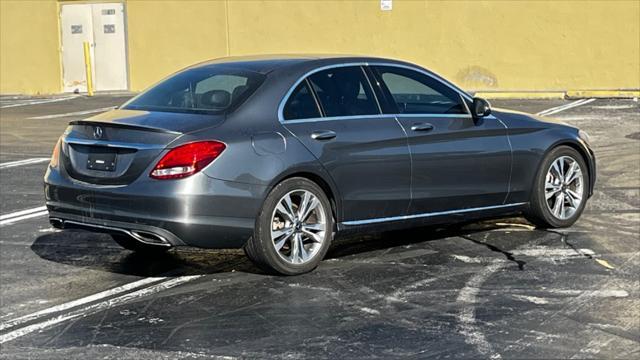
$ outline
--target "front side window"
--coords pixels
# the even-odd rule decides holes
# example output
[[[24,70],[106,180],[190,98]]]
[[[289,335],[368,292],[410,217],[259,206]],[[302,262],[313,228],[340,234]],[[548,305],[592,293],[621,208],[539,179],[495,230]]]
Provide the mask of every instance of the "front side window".
[[[239,105],[260,86],[264,78],[262,74],[244,70],[218,67],[205,67],[185,70],[169,78],[134,98],[123,106],[124,109],[173,112],[212,113],[224,113]]]
[[[334,68],[318,72],[309,76],[308,80],[312,85],[325,116],[329,117],[340,116],[346,116],[369,115],[379,114],[379,109],[369,84],[361,68],[357,66],[343,67]]]
[[[316,118],[322,117],[308,85],[307,81],[302,81],[291,94],[283,110],[283,116],[285,120]]]
[[[434,79],[428,76],[412,70],[401,68],[386,66],[375,66],[374,69],[386,87],[391,98],[397,108],[397,112],[401,114],[467,114],[467,111],[460,95],[454,90]]]

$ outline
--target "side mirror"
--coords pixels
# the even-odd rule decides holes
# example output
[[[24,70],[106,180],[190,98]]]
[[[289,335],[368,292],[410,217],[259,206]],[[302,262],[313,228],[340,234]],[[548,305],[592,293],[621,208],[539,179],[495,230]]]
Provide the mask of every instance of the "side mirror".
[[[491,107],[490,103],[486,100],[481,98],[475,97],[473,99],[472,109],[471,109],[473,114],[472,114],[474,118],[478,118],[485,117],[491,114]]]

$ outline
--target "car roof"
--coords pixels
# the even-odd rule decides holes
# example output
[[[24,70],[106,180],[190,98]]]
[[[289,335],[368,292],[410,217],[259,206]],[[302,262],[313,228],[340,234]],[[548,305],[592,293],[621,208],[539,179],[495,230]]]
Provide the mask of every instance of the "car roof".
[[[260,73],[266,74],[280,68],[306,64],[310,67],[321,65],[328,65],[353,62],[387,62],[403,64],[409,64],[402,61],[376,57],[340,54],[277,54],[275,55],[260,55],[223,57],[202,62],[194,65],[188,68],[203,68],[223,65],[224,66],[236,67]]]

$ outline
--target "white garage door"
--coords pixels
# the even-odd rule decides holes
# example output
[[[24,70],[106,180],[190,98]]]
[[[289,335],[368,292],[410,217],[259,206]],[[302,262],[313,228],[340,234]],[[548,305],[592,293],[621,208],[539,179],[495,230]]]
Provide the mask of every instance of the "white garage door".
[[[86,92],[86,81],[83,48],[83,42],[88,41],[91,45],[91,53],[94,87],[96,91],[127,90],[126,38],[124,20],[124,5],[120,3],[100,3],[96,4],[68,4],[62,5],[61,13],[62,55],[64,91],[69,92]]]

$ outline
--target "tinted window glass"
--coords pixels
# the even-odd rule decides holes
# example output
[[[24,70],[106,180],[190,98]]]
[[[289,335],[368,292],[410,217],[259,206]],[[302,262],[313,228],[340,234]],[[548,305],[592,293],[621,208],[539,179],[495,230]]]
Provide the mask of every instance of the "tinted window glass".
[[[303,81],[292,93],[287,102],[284,108],[283,115],[285,120],[299,119],[316,118],[321,117],[319,110],[306,81]]]
[[[346,116],[379,114],[379,110],[375,99],[364,73],[360,67],[340,67],[338,68],[330,69],[316,73],[310,76],[309,80],[312,85],[324,112],[326,117],[339,116]]]
[[[204,68],[190,69],[176,74],[136,97],[122,107],[128,109],[153,111],[223,113],[240,104],[262,83],[264,76],[254,72],[235,69],[210,67]]]
[[[376,70],[389,91],[391,96],[397,107],[398,113],[413,114],[467,114],[466,108],[463,104],[461,97],[457,92],[438,81],[426,75],[407,69],[392,67],[387,67],[377,66]]]

